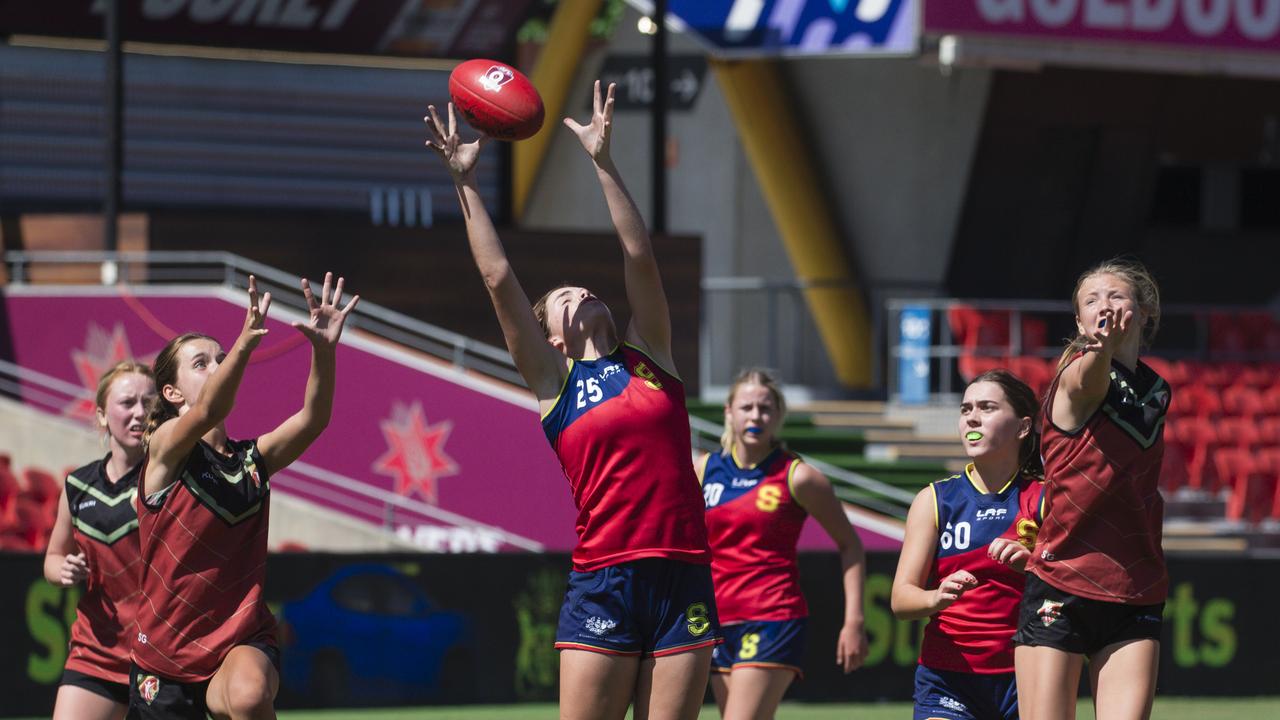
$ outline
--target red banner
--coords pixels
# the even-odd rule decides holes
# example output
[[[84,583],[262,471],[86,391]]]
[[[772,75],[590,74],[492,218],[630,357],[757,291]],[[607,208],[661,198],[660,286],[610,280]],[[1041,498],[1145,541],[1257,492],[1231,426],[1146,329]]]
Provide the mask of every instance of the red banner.
[[[931,0],[925,4],[925,32],[933,34],[1020,36],[1061,40],[1110,41],[1136,45],[1165,46],[1186,49],[1218,49],[1251,52],[1280,52],[1280,0]]]

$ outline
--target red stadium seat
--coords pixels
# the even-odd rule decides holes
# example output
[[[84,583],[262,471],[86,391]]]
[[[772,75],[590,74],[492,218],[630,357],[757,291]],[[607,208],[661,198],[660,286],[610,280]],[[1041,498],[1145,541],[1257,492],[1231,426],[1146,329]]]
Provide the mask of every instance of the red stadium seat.
[[[1010,358],[1008,369],[1031,387],[1037,397],[1043,397],[1047,391],[1055,375],[1056,367],[1056,360],[1029,356]]]
[[[1160,488],[1168,494],[1187,486],[1189,482],[1188,461],[1188,452],[1181,443],[1167,441],[1163,458],[1160,479]]]
[[[1275,384],[1270,387],[1261,393],[1261,398],[1266,414],[1273,416],[1280,416],[1280,384]]]
[[[1225,417],[1217,422],[1217,433],[1219,442],[1224,446],[1249,450],[1258,448],[1263,443],[1258,425],[1250,419],[1241,417]]]
[[[1223,416],[1223,409],[1220,393],[1216,390],[1194,382],[1191,382],[1174,390],[1172,401],[1173,405],[1172,409],[1175,414],[1205,418],[1214,418]]]
[[[1271,474],[1275,481],[1272,485],[1272,496],[1267,508],[1267,518],[1272,521],[1280,521],[1280,447],[1268,447],[1258,453],[1258,457]]]
[[[51,474],[38,468],[28,467],[23,470],[23,478],[26,485],[24,494],[39,503],[44,511],[56,517],[57,504],[61,495],[62,487],[58,480]]]
[[[1269,447],[1280,448],[1280,417],[1262,417],[1257,420],[1257,426],[1260,440],[1264,446]]]
[[[1214,453],[1221,445],[1215,425],[1204,417],[1188,416],[1174,419],[1166,429],[1172,430],[1174,439],[1182,446],[1187,458],[1188,487],[1193,490],[1205,492],[1216,492],[1219,488],[1219,476],[1211,459]]]
[[[1233,520],[1243,520],[1250,523],[1258,523],[1268,515],[1274,499],[1276,478],[1269,462],[1265,462],[1247,450],[1239,448],[1223,448],[1216,453],[1215,462],[1220,476],[1224,478],[1230,490],[1226,511],[1227,518]]]
[[[1010,366],[1012,312],[1005,310],[983,310],[963,305],[955,305],[948,310],[947,315],[954,343],[962,347],[963,351],[958,361],[959,372],[966,383],[986,370]],[[1023,314],[1021,320],[1021,354],[1031,355],[1043,348],[1047,341],[1047,324],[1041,319]]]
[[[1168,361],[1158,357],[1143,356],[1142,361],[1150,367],[1172,387],[1176,390],[1186,384],[1188,379],[1187,370],[1185,364],[1179,361]]]
[[[4,456],[0,465],[0,530],[10,527],[14,524],[16,517],[15,511],[17,499],[22,494],[22,486],[10,470],[8,456]]]
[[[1224,413],[1229,416],[1243,417],[1253,419],[1266,413],[1266,407],[1261,394],[1257,388],[1249,385],[1239,384],[1227,387],[1222,394],[1222,402]]]
[[[15,529],[26,541],[31,549],[42,551],[47,545],[49,533],[53,525],[53,519],[49,518],[44,506],[26,497],[19,497],[16,509],[17,518]]]

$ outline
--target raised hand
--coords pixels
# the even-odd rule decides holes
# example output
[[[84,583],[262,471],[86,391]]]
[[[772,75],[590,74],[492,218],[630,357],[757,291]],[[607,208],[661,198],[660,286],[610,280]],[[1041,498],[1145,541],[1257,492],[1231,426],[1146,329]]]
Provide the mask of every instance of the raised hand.
[[[88,566],[83,552],[65,555],[59,571],[59,581],[62,586],[67,587],[84,581],[88,576]]]
[[[934,612],[940,611],[948,607],[961,597],[965,592],[977,585],[978,581],[976,577],[964,570],[959,570],[944,578],[934,593]]]
[[[302,290],[308,306],[309,319],[307,323],[293,322],[292,326],[300,331],[316,348],[333,350],[341,334],[347,317],[359,302],[359,294],[352,297],[345,307],[338,307],[343,291],[345,278],[339,277],[334,285],[332,272],[327,272],[324,278],[321,297],[318,302],[313,293],[309,281],[305,278],[301,279]]]
[[[432,149],[444,160],[455,183],[461,183],[472,173],[479,157],[479,152],[484,138],[483,136],[470,143],[462,143],[458,134],[454,104],[451,101],[447,106],[448,121],[446,126],[440,119],[434,106],[428,105],[429,115],[423,118],[432,134],[433,139],[426,141],[426,146]]]
[[[577,137],[593,161],[608,160],[614,102],[615,84],[610,83],[607,89],[607,96],[602,104],[600,82],[596,79],[593,91],[593,112],[589,124],[583,126],[570,118],[565,118],[564,123]]]
[[[1100,352],[1109,353],[1122,346],[1132,329],[1133,310],[1125,310],[1121,315],[1110,309],[1104,309],[1098,313],[1096,326],[1091,328],[1084,328],[1087,342],[1083,349],[1087,352]]]
[[[265,318],[271,302],[271,295],[269,291],[259,297],[255,276],[250,275],[248,281],[248,289],[249,303],[243,328],[240,335],[241,341],[248,350],[256,347],[268,330],[265,326]]]

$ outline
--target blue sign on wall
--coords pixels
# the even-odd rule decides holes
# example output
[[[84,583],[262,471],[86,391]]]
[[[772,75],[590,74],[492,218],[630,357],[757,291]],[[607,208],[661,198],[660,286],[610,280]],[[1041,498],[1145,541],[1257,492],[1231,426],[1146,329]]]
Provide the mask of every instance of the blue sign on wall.
[[[929,401],[930,383],[930,362],[929,353],[931,334],[931,313],[928,307],[909,306],[902,309],[899,321],[899,345],[900,351],[898,373],[898,389],[899,401],[905,404],[924,404]]]
[[[668,0],[668,9],[690,30],[711,46],[713,54],[734,55],[873,55],[914,53],[917,49],[919,0]]]

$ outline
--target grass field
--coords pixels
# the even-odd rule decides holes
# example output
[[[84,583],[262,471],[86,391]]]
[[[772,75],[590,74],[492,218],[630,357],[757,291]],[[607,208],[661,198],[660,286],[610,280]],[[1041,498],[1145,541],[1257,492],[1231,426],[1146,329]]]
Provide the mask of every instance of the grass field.
[[[284,711],[279,714],[280,720],[554,720],[558,719],[557,706],[553,704],[524,704],[519,705],[312,711]],[[1156,720],[1236,720],[1240,718],[1280,717],[1280,696],[1256,698],[1157,698],[1152,718]],[[913,715],[910,703],[799,704],[785,703],[776,715],[777,720],[902,720]],[[1093,720],[1094,715],[1091,701],[1082,700],[1076,720]],[[720,720],[714,705],[707,705],[700,716],[708,720]],[[19,720],[38,720],[33,717]]]
[[[292,711],[279,713],[281,720],[557,720],[557,707],[553,704],[531,705],[451,707],[383,710]],[[1159,720],[1236,720],[1240,718],[1280,717],[1280,697],[1257,698],[1157,698],[1152,718]],[[906,703],[862,704],[784,704],[776,716],[778,720],[900,720],[911,717],[911,705]],[[1087,699],[1079,707],[1078,720],[1090,720],[1094,717],[1092,705]],[[714,706],[707,705],[701,715],[707,720],[720,720]]]

